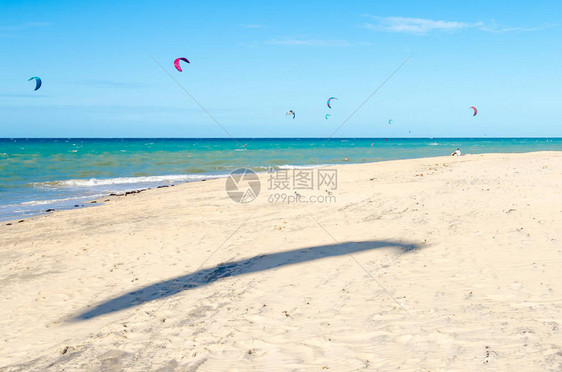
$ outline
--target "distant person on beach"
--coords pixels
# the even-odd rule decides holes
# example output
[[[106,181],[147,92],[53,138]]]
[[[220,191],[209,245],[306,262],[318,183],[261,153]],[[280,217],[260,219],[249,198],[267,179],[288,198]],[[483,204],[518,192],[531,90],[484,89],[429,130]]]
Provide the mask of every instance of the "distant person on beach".
[[[346,156],[344,159],[344,161],[349,161],[348,157]]]
[[[459,148],[457,148],[452,154],[451,152],[451,156],[461,156],[462,154]]]

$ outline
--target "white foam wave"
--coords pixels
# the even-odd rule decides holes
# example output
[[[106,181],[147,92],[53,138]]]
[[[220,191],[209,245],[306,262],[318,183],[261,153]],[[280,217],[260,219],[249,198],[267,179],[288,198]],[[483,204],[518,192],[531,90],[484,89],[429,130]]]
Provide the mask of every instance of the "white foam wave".
[[[61,202],[73,200],[83,200],[87,199],[90,200],[105,196],[107,194],[97,194],[93,195],[89,195],[85,196],[73,197],[57,199],[45,200],[41,200],[25,202],[20,203],[20,205],[28,205],[32,206],[37,205],[43,205],[59,203]]]
[[[208,179],[221,177],[221,175],[196,174],[180,174],[178,175],[154,176],[132,177],[123,177],[103,179],[98,179],[94,178],[88,179],[74,179],[58,181],[34,183],[33,185],[37,187],[89,187],[111,185],[143,184],[165,183],[198,181],[204,179]]]
[[[307,165],[291,165],[287,164],[285,165],[277,166],[278,169],[283,169],[281,170],[288,169],[309,169],[326,167],[331,166],[336,166],[333,164],[327,164]]]

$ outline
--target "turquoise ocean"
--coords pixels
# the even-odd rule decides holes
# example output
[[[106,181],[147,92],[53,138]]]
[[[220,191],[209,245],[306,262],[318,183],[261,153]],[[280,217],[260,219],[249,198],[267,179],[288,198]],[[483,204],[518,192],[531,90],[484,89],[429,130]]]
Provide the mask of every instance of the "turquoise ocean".
[[[272,168],[309,167],[344,163],[344,158],[348,157],[350,163],[358,163],[448,155],[458,147],[464,153],[481,153],[500,152],[509,153],[553,150],[562,152],[562,138],[466,138],[462,139],[444,138],[373,139],[365,138],[312,139],[308,138],[284,139],[247,139],[0,139],[0,220],[18,219],[44,213],[48,209],[66,209],[109,194],[225,176],[232,170],[242,167],[247,167],[259,172]]]

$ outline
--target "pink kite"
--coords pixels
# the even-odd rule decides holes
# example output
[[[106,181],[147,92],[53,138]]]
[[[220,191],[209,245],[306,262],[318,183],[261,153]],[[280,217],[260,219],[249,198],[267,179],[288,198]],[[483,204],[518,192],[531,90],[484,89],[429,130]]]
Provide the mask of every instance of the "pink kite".
[[[473,116],[476,116],[477,112],[477,109],[474,107],[469,107],[474,110],[474,112]]]
[[[180,60],[185,62],[190,63],[186,58],[180,57],[182,58],[178,58],[174,61],[174,65],[176,69],[180,72],[182,72],[182,70],[180,66]]]

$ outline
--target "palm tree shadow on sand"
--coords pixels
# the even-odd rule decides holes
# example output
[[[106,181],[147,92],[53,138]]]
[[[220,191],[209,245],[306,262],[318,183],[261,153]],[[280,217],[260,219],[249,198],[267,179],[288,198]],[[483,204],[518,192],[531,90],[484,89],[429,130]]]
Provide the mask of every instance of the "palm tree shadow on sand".
[[[259,272],[276,268],[334,256],[338,256],[381,248],[399,248],[403,253],[421,248],[418,244],[389,241],[367,241],[363,242],[350,242],[339,244],[317,246],[270,254],[261,255],[237,261],[220,264],[214,267],[202,269],[192,273],[152,284],[138,290],[127,293],[99,304],[93,308],[73,317],[72,320],[84,320],[123,310],[149,302],[169,297],[181,292],[205,286],[221,279],[236,276]]]

